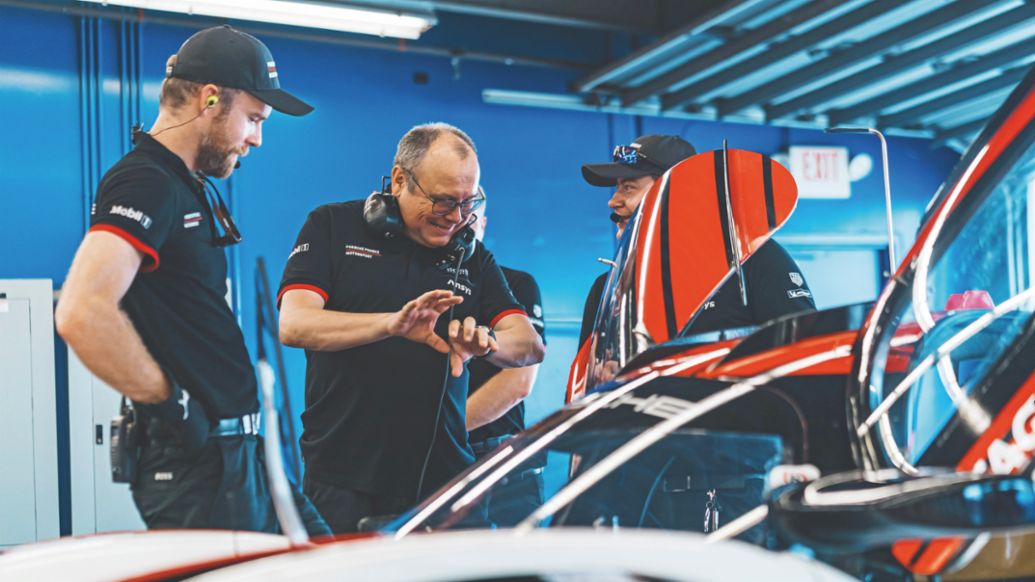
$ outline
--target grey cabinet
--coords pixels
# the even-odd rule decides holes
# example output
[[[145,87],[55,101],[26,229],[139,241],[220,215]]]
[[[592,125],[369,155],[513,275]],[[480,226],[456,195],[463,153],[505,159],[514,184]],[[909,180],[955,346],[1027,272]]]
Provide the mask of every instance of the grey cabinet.
[[[58,470],[52,281],[48,280],[0,280],[0,409],[0,466],[3,472],[0,481],[0,547],[59,537]]]
[[[137,530],[145,528],[133,502],[128,484],[112,482],[110,469],[109,430],[111,419],[119,410],[120,394],[91,374],[73,352],[69,349],[69,422],[72,525],[73,536],[98,532]]]

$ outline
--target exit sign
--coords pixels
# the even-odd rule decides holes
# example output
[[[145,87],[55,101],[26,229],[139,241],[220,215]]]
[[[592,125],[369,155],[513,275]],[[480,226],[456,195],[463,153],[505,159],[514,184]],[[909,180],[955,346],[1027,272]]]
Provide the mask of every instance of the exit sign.
[[[848,151],[845,147],[791,146],[789,152],[790,170],[797,183],[800,198],[822,198],[845,199],[850,198],[850,183]]]

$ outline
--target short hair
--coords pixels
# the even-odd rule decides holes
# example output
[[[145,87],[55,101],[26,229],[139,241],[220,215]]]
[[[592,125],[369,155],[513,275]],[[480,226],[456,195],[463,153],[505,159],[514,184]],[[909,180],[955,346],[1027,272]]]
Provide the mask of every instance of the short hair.
[[[443,122],[435,122],[414,126],[399,141],[393,164],[412,172],[422,161],[433,143],[444,134],[450,134],[459,140],[454,150],[461,159],[466,159],[469,153],[478,153],[473,141],[465,132],[454,126]],[[411,180],[408,175],[407,181],[408,185]]]
[[[166,77],[163,82],[160,90],[159,101],[160,105],[173,109],[177,109],[186,105],[191,98],[197,95],[205,84],[172,77]],[[222,110],[228,110],[241,90],[219,86],[219,97]],[[172,54],[167,61],[167,70],[171,70],[176,61],[177,56]]]

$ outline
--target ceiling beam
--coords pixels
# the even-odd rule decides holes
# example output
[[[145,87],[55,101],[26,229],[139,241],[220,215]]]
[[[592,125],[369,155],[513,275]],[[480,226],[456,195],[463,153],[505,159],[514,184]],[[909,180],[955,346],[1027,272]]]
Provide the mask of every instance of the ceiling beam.
[[[947,86],[959,83],[968,78],[983,74],[991,70],[1031,56],[1032,52],[1030,39],[1026,39],[970,61],[957,61],[954,66],[943,72],[929,76],[910,84],[884,93],[844,108],[827,111],[831,126],[851,121],[861,117],[872,115],[891,105],[919,97]],[[881,77],[872,77],[871,82]]]
[[[793,36],[781,42],[771,44],[762,52],[757,55],[691,84],[675,92],[662,97],[662,108],[669,109],[682,107],[703,95],[728,83],[741,78],[793,55],[831,37],[856,27],[877,16],[890,11],[902,5],[901,0],[876,0],[799,35]],[[819,2],[811,2],[805,7],[814,7]],[[837,5],[844,4],[838,1]]]
[[[627,74],[645,67],[654,59],[681,44],[703,35],[718,37],[714,32],[710,32],[713,27],[724,25],[745,11],[749,11],[768,0],[734,0],[692,20],[661,39],[595,71],[575,82],[572,89],[576,92],[587,92]]]
[[[755,29],[748,31],[714,50],[693,59],[671,71],[656,78],[640,86],[622,93],[621,100],[624,106],[633,105],[649,97],[665,92],[695,73],[722,63],[745,51],[755,48],[775,36],[779,36],[796,27],[815,18],[827,11],[835,8],[841,4],[841,0],[814,0],[792,12],[784,15]]]
[[[1028,66],[1014,67],[993,78],[977,83],[937,98],[886,116],[879,116],[877,126],[882,127],[901,126],[920,122],[921,118],[930,114],[980,98],[986,95],[1002,89],[1015,86],[1029,70]]]
[[[975,133],[981,130],[989,121],[988,117],[984,117],[958,126],[940,129],[935,135],[935,141],[939,143],[947,141],[951,139],[967,136]]]
[[[819,61],[811,63],[789,74],[783,75],[766,84],[751,89],[733,97],[717,102],[720,116],[731,113],[752,105],[766,103],[773,99],[821,79],[833,73],[891,50],[896,46],[961,18],[972,16],[978,9],[999,0],[970,0],[966,2],[957,2],[949,4],[864,40],[844,50],[838,51]]]
[[[227,23],[225,19],[170,14],[146,11],[142,17],[138,10],[126,10],[116,6],[52,3],[35,0],[0,0],[0,7],[6,6],[69,15],[103,18],[119,21],[135,21],[194,29],[201,29]],[[320,32],[310,29],[295,29],[246,21],[230,21],[236,29],[263,37],[275,37],[351,47],[397,52],[401,51],[399,43],[343,33],[329,32]],[[406,45],[406,53],[500,64],[565,69],[583,71],[587,68],[581,63],[543,59],[512,54],[475,51],[439,46],[431,46],[415,43]]]
[[[435,10],[439,11],[558,25],[656,34],[661,32],[658,27],[659,0],[567,0],[560,2],[553,0],[466,0],[460,1],[432,0]]]
[[[779,118],[799,112],[863,88],[879,80],[888,78],[899,72],[918,66],[928,60],[940,55],[958,50],[970,43],[976,42],[1015,26],[1035,16],[1035,2],[1030,2],[986,20],[910,51],[887,58],[885,62],[785,102],[765,107],[769,118]]]

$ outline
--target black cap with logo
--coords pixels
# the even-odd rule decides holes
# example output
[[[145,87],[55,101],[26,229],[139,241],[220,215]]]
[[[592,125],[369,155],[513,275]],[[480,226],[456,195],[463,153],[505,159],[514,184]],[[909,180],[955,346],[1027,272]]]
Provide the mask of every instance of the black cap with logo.
[[[659,176],[678,163],[696,154],[696,150],[690,143],[675,135],[654,135],[641,136],[627,146],[617,146],[614,150],[612,163],[598,164],[586,164],[582,166],[582,173],[585,180],[594,186],[615,186],[618,179],[634,179],[646,176]]]
[[[243,90],[280,112],[296,116],[311,113],[313,107],[281,89],[276,66],[270,51],[260,40],[248,34],[224,25],[201,30],[186,40],[176,55],[175,61],[166,71],[166,76],[199,83],[209,83],[225,87]]]

